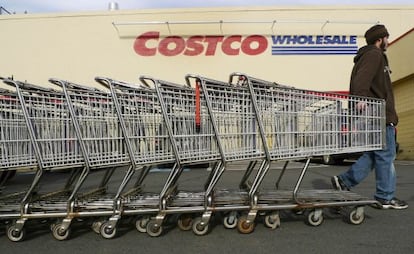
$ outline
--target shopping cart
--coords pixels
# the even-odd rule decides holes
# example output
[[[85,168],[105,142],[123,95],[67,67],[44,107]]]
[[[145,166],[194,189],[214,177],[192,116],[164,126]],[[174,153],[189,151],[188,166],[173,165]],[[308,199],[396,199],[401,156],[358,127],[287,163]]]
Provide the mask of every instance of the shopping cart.
[[[238,224],[239,232],[250,233],[254,227],[255,211],[259,210],[266,211],[286,209],[307,209],[307,223],[316,226],[323,222],[322,207],[347,207],[345,215],[348,221],[353,224],[360,224],[364,219],[363,206],[377,202],[348,191],[320,190],[301,190],[300,187],[309,165],[310,157],[327,154],[369,151],[382,149],[384,145],[385,105],[384,100],[297,89],[235,73],[230,76],[230,84],[237,84],[250,90],[260,130],[265,146],[267,166],[261,168],[251,189],[251,197],[257,195],[247,217],[242,217]],[[301,159],[308,158],[293,189],[288,191],[281,190],[256,192],[269,169],[271,161]],[[267,226],[274,228],[280,223],[278,213],[272,212],[264,218]],[[367,111],[357,111],[352,107],[359,102],[367,104]],[[342,128],[344,120],[351,127],[349,132],[344,133]],[[276,183],[276,187],[278,187],[287,166],[286,163]]]
[[[37,167],[37,162],[30,138],[29,133],[19,101],[16,92],[1,88],[0,93],[0,173],[2,177],[0,184],[0,220],[8,221],[19,217],[21,208],[20,203],[25,196],[26,190],[18,188],[8,188],[7,181],[15,174],[17,170],[21,171],[30,172],[36,171]]]
[[[163,230],[163,221],[168,214],[181,214],[178,220],[178,226],[184,230],[194,229],[193,219],[192,218],[193,214],[202,213],[206,211],[206,204],[211,203],[211,197],[208,193],[212,191],[209,187],[210,182],[214,180],[216,171],[221,166],[216,162],[220,161],[221,156],[212,123],[206,107],[205,101],[200,99],[200,95],[192,88],[149,77],[143,76],[140,78],[141,82],[155,88],[159,101],[159,108],[162,115],[165,127],[163,127],[171,142],[172,151],[175,157],[175,163],[160,194],[160,210],[156,216],[148,222],[147,229],[147,233],[152,236],[159,236]],[[207,178],[203,188],[199,192],[179,190],[177,184],[185,166],[202,163],[210,163],[214,164],[213,169]],[[211,211],[203,215],[207,220],[211,215]],[[207,226],[201,231],[208,230]],[[201,221],[201,218],[197,218],[196,221]]]
[[[13,131],[21,131],[14,141],[18,144],[19,148],[13,152],[22,152],[14,156],[29,156],[31,163],[36,162],[36,171],[30,186],[21,199],[13,205],[20,208],[13,210],[14,214],[12,221],[8,226],[7,235],[11,241],[21,241],[25,236],[25,230],[24,226],[27,220],[32,219],[38,219],[55,218],[63,216],[67,214],[67,204],[66,200],[70,193],[76,178],[76,169],[83,165],[83,161],[76,145],[76,141],[66,109],[64,97],[61,92],[54,90],[13,80],[3,80],[8,85],[13,86],[16,90],[18,96],[13,96],[13,104],[15,108],[9,112],[7,118],[14,121],[20,127]],[[45,171],[57,169],[73,169],[72,173],[64,187],[60,189],[41,194],[39,184],[44,175]],[[8,155],[7,158],[3,158],[2,163],[13,156]],[[21,163],[24,163],[24,157],[22,157]],[[2,213],[2,217],[8,217]],[[24,121],[25,127],[22,126]]]
[[[110,93],[95,88],[89,87],[58,79],[49,79],[50,82],[62,88],[67,107],[66,114],[72,125],[73,133],[78,141],[77,146],[78,151],[84,163],[72,192],[68,200],[68,210],[64,219],[55,223],[52,228],[53,235],[56,239],[61,240],[67,239],[69,235],[71,221],[75,218],[80,217],[103,217],[113,215],[114,211],[118,211],[119,205],[114,198],[115,194],[107,191],[110,180],[116,170],[120,170],[131,164],[124,139],[118,120],[114,103]],[[105,173],[99,185],[91,190],[78,194],[79,190],[84,183],[86,179],[90,174],[92,169],[105,169]],[[115,235],[116,231],[98,221],[91,226],[96,232],[111,236]]]
[[[201,220],[196,220],[193,229],[196,234],[202,235],[209,222],[207,215],[213,211],[224,212],[224,224],[226,228],[233,228],[237,226],[237,213],[241,211],[248,211],[254,199],[251,190],[257,180],[255,176],[251,184],[249,180],[255,170],[260,170],[266,166],[266,154],[263,137],[261,135],[257,117],[249,90],[246,86],[233,85],[223,82],[192,75],[186,75],[187,84],[199,89],[209,114],[220,149],[221,156],[219,165],[213,178],[209,185],[207,195],[215,194],[211,198],[215,202],[208,205],[207,211],[203,215]],[[219,180],[221,178],[229,163],[243,161],[249,162],[239,184],[239,189],[233,190],[217,190],[216,187]]]
[[[103,223],[101,227],[101,235],[105,238],[112,238],[114,234],[105,234],[105,228],[116,230],[116,226],[122,215],[133,216],[137,218],[135,223],[136,227],[139,232],[147,232],[147,225],[151,217],[160,212],[160,193],[151,192],[145,191],[143,187],[144,181],[151,169],[155,166],[165,164],[171,164],[175,162],[175,157],[169,135],[161,113],[161,107],[155,90],[147,86],[132,84],[101,77],[97,77],[95,80],[110,90],[118,118],[122,133],[125,138],[126,147],[131,163],[121,183],[115,196],[115,202],[119,205],[108,221]],[[136,172],[139,172],[136,182],[130,189],[124,190]]]
[[[0,134],[1,173],[23,168],[36,172],[27,191],[0,196],[0,219],[9,221],[7,235],[11,241],[21,241],[25,235],[25,223],[30,219],[53,219],[57,221],[51,225],[53,236],[59,240],[67,239],[74,218],[94,218],[92,229],[107,239],[116,236],[118,222],[125,216],[134,217],[137,230],[156,237],[162,234],[166,217],[178,214],[178,226],[184,230],[192,229],[196,235],[207,235],[214,214],[222,212],[226,228],[236,228],[242,233],[253,232],[258,215],[264,215],[265,225],[274,229],[280,225],[279,210],[306,211],[305,222],[316,227],[323,222],[323,208],[338,208],[352,225],[364,222],[364,206],[377,202],[349,191],[304,189],[302,185],[312,157],[333,154],[379,150],[384,147],[385,125],[385,104],[383,100],[298,89],[251,77],[244,74],[232,73],[228,83],[194,75],[186,75],[186,86],[145,76],[139,77],[142,84],[136,85],[98,76],[95,80],[111,92],[50,78],[51,83],[60,87],[61,91],[5,79],[6,84],[15,88],[16,92],[0,90]],[[185,167],[207,162],[213,166],[197,190],[186,191],[178,186]],[[72,171],[62,188],[42,194],[38,191],[45,172],[54,170]],[[158,192],[144,190],[144,183],[152,168],[163,164],[173,164]],[[241,175],[239,185],[234,189],[221,189],[218,183],[232,163],[242,163],[247,166]],[[307,159],[291,189],[282,189],[280,184],[291,160]],[[272,189],[264,189],[263,181],[276,161],[286,162]],[[101,182],[94,188],[84,187],[92,169],[106,169]],[[115,172],[123,177],[115,193],[109,193],[108,188]],[[360,111],[354,106],[364,102],[366,110]],[[131,179],[138,173],[136,181],[131,184]],[[124,176],[119,170],[125,170]]]
[[[27,127],[24,119],[16,93],[6,89],[0,89],[0,163],[0,192],[1,192],[5,183],[13,177],[17,169],[22,170],[33,170],[36,166],[36,159],[31,145]],[[5,195],[2,195],[2,199],[4,199]]]

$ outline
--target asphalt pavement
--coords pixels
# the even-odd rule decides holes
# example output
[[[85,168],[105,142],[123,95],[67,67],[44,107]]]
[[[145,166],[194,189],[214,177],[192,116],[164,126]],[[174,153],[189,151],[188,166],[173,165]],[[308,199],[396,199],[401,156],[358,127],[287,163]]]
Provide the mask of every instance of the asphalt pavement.
[[[414,161],[396,161],[397,177],[397,197],[409,202],[409,208],[404,210],[380,210],[365,206],[365,221],[360,225],[352,225],[343,221],[341,216],[330,211],[324,211],[324,220],[322,225],[315,227],[304,224],[304,216],[287,211],[281,213],[281,226],[274,230],[266,228],[262,220],[258,219],[255,229],[251,234],[241,234],[235,229],[226,229],[222,224],[219,216],[215,216],[210,233],[204,236],[197,236],[191,231],[182,231],[176,227],[170,227],[159,237],[151,237],[144,233],[139,233],[135,228],[133,221],[123,220],[116,238],[108,240],[91,231],[89,220],[78,222],[73,225],[70,239],[63,241],[54,240],[47,223],[33,221],[27,225],[27,237],[23,242],[10,242],[5,233],[5,225],[0,225],[0,254],[17,253],[45,254],[52,253],[172,253],[312,253],[414,253],[414,242],[412,238],[414,234]],[[301,189],[323,189],[330,188],[330,177],[347,169],[351,163],[335,166],[329,166],[312,163],[306,174]],[[180,179],[180,188],[197,190],[203,184],[209,172],[205,169],[187,169]],[[244,171],[246,164],[234,164],[226,171],[219,184],[218,188],[228,188],[236,186]],[[292,187],[297,179],[303,164],[299,162],[292,162],[289,166],[281,183],[285,189]],[[166,169],[158,169],[150,173],[146,183],[146,188],[155,190],[161,186],[168,173]],[[68,175],[64,172],[55,172],[45,175],[45,188],[60,187]],[[352,191],[372,198],[375,186],[374,172],[367,179]],[[273,187],[283,163],[275,163],[263,182],[263,188]],[[30,181],[32,175],[26,173],[15,176],[10,183],[10,189],[22,186]],[[109,190],[115,190],[123,176],[124,170],[117,170],[110,184]],[[84,187],[86,188],[97,184],[103,171],[94,171]]]

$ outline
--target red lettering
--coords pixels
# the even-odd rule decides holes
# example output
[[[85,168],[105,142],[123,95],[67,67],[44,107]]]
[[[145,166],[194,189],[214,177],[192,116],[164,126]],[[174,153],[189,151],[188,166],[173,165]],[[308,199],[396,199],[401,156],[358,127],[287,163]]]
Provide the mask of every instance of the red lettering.
[[[203,36],[193,36],[189,38],[187,42],[187,48],[184,52],[184,55],[190,56],[194,56],[198,55],[202,53],[204,49],[204,47],[202,44],[202,42],[204,38]]]
[[[181,53],[185,48],[185,42],[183,38],[178,36],[169,36],[162,40],[161,41],[159,45],[159,52],[164,55],[167,56],[175,56]],[[170,45],[176,45],[172,48],[169,48]]]
[[[158,42],[159,36],[159,32],[152,32],[152,31],[143,34],[137,37],[134,44],[134,50],[138,55],[145,56],[154,56],[156,53],[156,48],[148,48],[146,45],[147,41],[150,40],[157,40]]]
[[[208,56],[215,55],[216,50],[218,42],[221,42],[223,40],[223,36],[206,36],[204,41],[207,42],[207,47],[205,55]]]
[[[242,52],[243,52],[248,55],[257,55],[262,53],[266,50],[268,46],[268,42],[266,38],[262,36],[256,35],[250,35],[252,36],[248,36],[243,42],[241,46]],[[253,43],[255,42],[258,44],[256,48],[252,48],[252,43]]]
[[[158,53],[165,56],[176,56],[181,54],[187,56],[195,56],[203,54],[206,56],[213,56],[216,54],[218,47],[225,55],[232,56],[239,55],[241,52],[247,55],[259,55],[266,51],[268,47],[268,41],[266,37],[259,35],[252,35],[244,38],[240,35],[231,35],[227,37],[221,36],[203,36],[199,35],[186,38],[179,36],[169,36],[164,38],[160,38],[160,33],[155,31],[151,31],[142,34],[136,38],[133,46],[136,53],[141,56],[154,56]],[[217,46],[221,43],[220,47]]]
[[[239,35],[232,35],[234,36],[230,36],[224,40],[222,44],[222,48],[223,52],[227,55],[239,55],[240,48],[232,48],[231,45],[233,42],[237,42],[241,43],[242,37]]]

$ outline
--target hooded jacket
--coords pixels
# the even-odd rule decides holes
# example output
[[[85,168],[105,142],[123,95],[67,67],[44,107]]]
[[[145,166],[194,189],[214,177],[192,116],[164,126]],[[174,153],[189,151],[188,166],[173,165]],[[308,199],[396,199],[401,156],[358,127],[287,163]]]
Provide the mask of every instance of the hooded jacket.
[[[350,94],[354,95],[378,98],[386,100],[386,123],[397,125],[398,123],[398,117],[395,108],[395,103],[390,76],[390,69],[388,65],[388,60],[383,51],[374,45],[368,45],[359,49],[356,56],[354,58],[354,66],[351,74],[350,89]]]

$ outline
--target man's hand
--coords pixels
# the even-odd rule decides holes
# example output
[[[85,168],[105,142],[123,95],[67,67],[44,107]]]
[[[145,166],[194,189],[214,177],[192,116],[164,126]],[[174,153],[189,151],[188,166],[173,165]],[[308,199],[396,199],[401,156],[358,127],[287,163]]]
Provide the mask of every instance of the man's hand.
[[[360,111],[364,111],[366,109],[367,105],[367,103],[362,101],[361,101],[357,103],[356,108],[356,109]]]

